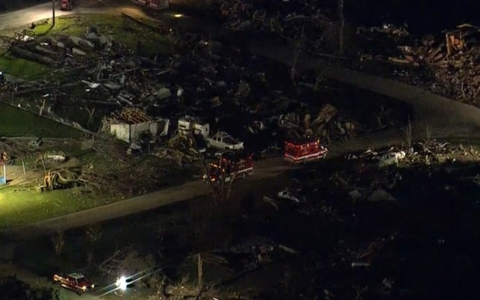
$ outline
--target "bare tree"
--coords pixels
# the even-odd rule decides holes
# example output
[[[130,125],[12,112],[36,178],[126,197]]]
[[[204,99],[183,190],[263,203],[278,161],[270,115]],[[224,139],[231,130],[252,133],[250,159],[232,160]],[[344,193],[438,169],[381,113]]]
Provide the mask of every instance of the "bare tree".
[[[58,257],[61,255],[65,242],[65,240],[64,231],[59,230],[61,231],[58,231],[53,235],[51,239],[54,247],[55,256]]]
[[[102,233],[102,229],[100,224],[96,224],[85,228],[85,235],[88,242],[88,244],[87,261],[88,265],[92,265],[94,257],[95,249],[95,245],[97,241],[101,239]]]
[[[293,55],[293,59],[292,66],[290,72],[290,76],[293,82],[295,83],[295,78],[297,74],[297,70],[298,60],[299,60],[304,40],[304,26],[302,26],[301,34],[295,39],[294,44]]]
[[[344,31],[345,27],[344,10],[344,0],[338,0],[339,29],[339,34],[338,38],[339,44],[339,48],[338,50],[340,55],[343,55],[344,53]]]
[[[407,146],[410,149],[412,146],[412,135],[413,129],[411,123],[410,117],[408,117],[408,120],[407,125],[403,130],[405,135]]]
[[[102,234],[102,229],[101,224],[96,224],[91,226],[90,226],[85,229],[85,233],[87,240],[91,243],[95,243],[101,238]]]
[[[87,108],[85,108],[88,114],[88,116],[87,125],[91,125],[93,122],[93,116],[95,112],[95,108],[91,109]]]
[[[206,161],[205,157],[199,156],[201,161],[205,175],[207,176],[207,180],[212,190],[215,202],[220,205],[227,205],[231,196],[232,186],[237,174],[235,173],[231,175],[229,182],[226,182],[228,175],[223,169],[219,182],[214,183],[214,182],[210,176],[210,169],[209,165]],[[199,150],[194,137],[194,126],[193,122],[190,122],[190,131],[188,134],[192,142],[195,151],[199,152]]]
[[[39,110],[39,116],[42,116],[44,108],[45,108],[46,103],[46,99],[45,98],[42,100],[42,104]]]
[[[426,133],[425,131],[426,137],[426,142],[430,142],[432,138],[431,132],[428,126],[426,128]]]
[[[99,270],[107,275],[113,275],[118,277],[122,274],[138,274],[140,278],[142,276],[146,276],[145,279],[148,277],[156,274],[163,270],[157,266],[154,257],[151,255],[144,256],[140,256],[137,251],[133,250],[130,246],[121,250],[117,250],[108,258],[97,266]]]
[[[322,85],[325,80],[325,74],[331,67],[329,66],[325,68],[321,70],[321,71],[316,78],[315,85],[314,84],[314,89],[315,91],[319,91]]]
[[[203,289],[204,285],[203,280],[203,260],[202,253],[198,253],[197,256],[197,266],[198,278],[197,287],[199,291]]]

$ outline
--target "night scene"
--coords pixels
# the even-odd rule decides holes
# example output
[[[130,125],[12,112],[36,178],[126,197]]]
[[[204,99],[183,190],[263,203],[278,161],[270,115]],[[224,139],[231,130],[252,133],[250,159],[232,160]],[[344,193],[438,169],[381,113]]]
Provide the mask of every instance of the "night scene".
[[[480,300],[480,173],[480,1],[343,0],[0,0],[0,300],[407,300]]]

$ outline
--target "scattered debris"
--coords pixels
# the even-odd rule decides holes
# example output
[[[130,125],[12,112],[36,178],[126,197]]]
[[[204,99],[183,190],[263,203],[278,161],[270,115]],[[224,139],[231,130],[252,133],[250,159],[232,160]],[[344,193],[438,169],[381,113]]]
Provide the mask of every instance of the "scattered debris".
[[[372,60],[392,65],[394,71],[391,75],[412,85],[421,86],[446,97],[466,102],[476,103],[480,81],[477,75],[478,67],[475,63],[480,54],[480,44],[479,40],[480,32],[479,28],[470,24],[460,24],[455,29],[438,34],[421,37],[413,37],[408,35],[406,28],[401,30],[389,30],[377,31],[373,29],[362,29],[357,32],[360,41],[364,41],[365,47],[364,52],[361,56],[361,60],[365,62]],[[385,48],[381,54],[372,55],[372,50],[378,53],[381,45]]]

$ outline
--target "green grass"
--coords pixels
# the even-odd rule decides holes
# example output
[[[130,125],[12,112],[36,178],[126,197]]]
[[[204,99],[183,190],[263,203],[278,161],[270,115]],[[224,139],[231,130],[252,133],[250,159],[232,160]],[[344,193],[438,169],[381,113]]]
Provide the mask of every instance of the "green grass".
[[[119,15],[101,14],[83,14],[79,16],[65,16],[57,18],[55,27],[52,27],[51,24],[38,25],[33,31],[39,36],[60,35],[71,35],[80,37],[85,35],[89,27],[96,27],[100,34],[113,37],[115,40],[126,44],[129,48],[136,49],[137,41],[140,41],[146,54],[164,54],[169,52],[168,38],[161,34],[138,24]],[[155,24],[147,20],[141,20],[142,22],[155,27]]]
[[[41,77],[51,71],[51,70],[48,66],[28,60],[12,56],[10,53],[6,52],[7,53],[0,54],[0,71],[12,75],[16,77],[20,77],[24,79],[36,79]]]
[[[19,187],[11,186],[0,187],[0,230],[17,226],[26,225],[43,220],[87,209],[102,204],[95,198],[82,195],[76,195],[70,190],[56,190],[48,192],[39,192],[34,190],[16,191]]]
[[[30,183],[21,183],[14,185],[0,186],[0,231],[4,229],[28,225],[37,222],[118,201],[143,194],[140,190],[148,193],[170,186],[175,186],[182,183],[191,176],[192,172],[186,169],[180,170],[172,167],[164,161],[152,156],[132,158],[130,167],[115,169],[115,161],[110,158],[99,155],[94,150],[80,150],[76,145],[64,145],[65,149],[56,147],[55,151],[63,151],[67,156],[78,160],[78,166],[91,162],[98,174],[115,171],[120,175],[118,189],[110,193],[106,192],[79,194],[77,188],[40,192],[35,190],[35,182],[39,182],[41,178],[36,181],[31,177]],[[28,171],[33,169],[36,156],[25,156],[23,161]],[[139,188],[139,193],[129,194],[125,189],[121,188],[123,182],[127,187],[130,183]],[[165,174],[161,175],[158,179],[153,179],[153,175],[158,175],[158,170],[164,170]],[[37,165],[37,174],[42,175],[43,171],[42,167]],[[21,166],[21,162],[17,160],[17,167]],[[43,149],[42,153],[50,150]],[[47,169],[51,168],[47,164]]]
[[[31,137],[72,138],[78,138],[82,136],[82,132],[54,121],[39,116],[0,102],[0,136],[14,137],[23,136]]]
[[[81,15],[56,17],[56,26],[52,28],[51,23],[39,25],[32,31],[39,37],[46,37],[58,35],[83,37],[86,33],[89,27],[96,27],[100,34],[112,37],[116,41],[121,42],[134,51],[137,46],[137,42],[141,43],[142,54],[148,55],[159,54],[168,54],[170,50],[169,38],[155,31],[140,25],[119,15],[101,14],[85,14]],[[41,78],[50,73],[52,69],[46,65],[14,56],[9,52],[0,53],[0,70],[13,76],[29,80]],[[154,27],[158,27],[149,20],[140,20],[143,22]]]

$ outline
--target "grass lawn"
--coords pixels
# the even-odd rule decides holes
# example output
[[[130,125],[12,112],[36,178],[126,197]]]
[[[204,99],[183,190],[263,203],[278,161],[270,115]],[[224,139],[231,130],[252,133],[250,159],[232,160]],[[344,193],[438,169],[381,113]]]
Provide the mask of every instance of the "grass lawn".
[[[4,73],[30,80],[39,78],[48,73],[52,70],[48,66],[28,60],[20,58],[14,57],[8,52],[0,53],[0,71],[4,72]]]
[[[82,136],[82,132],[54,121],[39,116],[11,106],[6,104],[0,103],[0,136],[12,137],[25,136],[29,137],[74,138],[78,138]]]
[[[0,231],[9,228],[28,225],[37,222],[118,201],[171,186],[175,186],[189,180],[193,171],[189,169],[180,169],[173,167],[164,161],[152,156],[132,158],[129,167],[116,169],[114,159],[100,155],[91,150],[80,150],[72,146],[65,146],[65,149],[59,148],[54,148],[60,150],[77,161],[71,166],[79,166],[90,162],[99,175],[105,172],[118,172],[119,178],[119,185],[114,186],[119,190],[112,190],[110,194],[79,194],[75,188],[45,192],[35,191],[33,180],[26,184],[22,183],[14,185],[0,186]],[[33,170],[35,158],[25,157],[24,162],[27,170]],[[127,187],[129,183],[135,185],[138,189],[137,193],[131,194],[123,188],[123,182]],[[43,172],[42,168],[38,166],[36,175],[42,176]],[[6,174],[15,174],[12,169]],[[22,165],[17,162],[17,167]],[[47,170],[52,168],[47,165]],[[153,175],[159,178],[153,179]]]
[[[16,226],[25,225],[74,212],[83,210],[100,205],[99,200],[94,198],[80,195],[76,195],[70,190],[55,190],[50,192],[24,191],[15,191],[19,187],[11,186],[0,187],[0,230]]]
[[[122,42],[131,49],[136,49],[137,45],[137,41],[141,42],[143,54],[149,55],[154,54],[168,54],[170,51],[169,38],[160,33],[138,24],[119,15],[103,14],[83,14],[81,15],[64,16],[56,18],[56,26],[52,28],[50,24],[39,25],[33,31],[37,36],[46,37],[54,35],[69,35],[81,37],[85,35],[89,27],[96,27],[99,33],[111,37],[116,41]],[[0,52],[0,70],[13,76],[29,80],[41,78],[52,70],[49,66],[13,56],[7,51]],[[158,26],[147,19],[141,21],[156,28]]]
[[[101,14],[84,14],[73,16],[63,16],[56,19],[56,26],[52,28],[50,24],[38,25],[33,31],[39,36],[46,36],[59,34],[63,35],[84,36],[90,26],[97,28],[99,34],[110,36],[115,40],[126,44],[129,48],[136,49],[137,41],[140,41],[145,54],[165,54],[169,52],[169,48],[168,37],[143,26],[139,25],[132,21],[119,15]],[[147,20],[142,20],[142,22],[155,27],[156,25]]]

